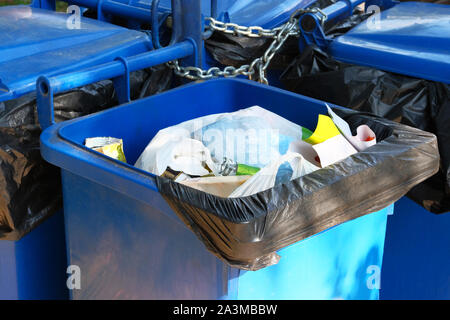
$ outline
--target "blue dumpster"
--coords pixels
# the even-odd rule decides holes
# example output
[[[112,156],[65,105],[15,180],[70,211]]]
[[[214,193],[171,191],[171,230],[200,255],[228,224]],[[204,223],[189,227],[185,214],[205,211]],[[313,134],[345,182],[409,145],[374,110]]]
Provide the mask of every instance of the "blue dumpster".
[[[450,271],[448,225],[450,205],[450,145],[448,136],[450,108],[450,5],[416,2],[369,2],[365,3],[367,11],[375,10],[374,14],[365,20],[363,15],[356,15],[342,27],[326,35],[319,35],[316,29],[309,31],[310,37],[304,36],[303,49],[307,43],[319,46],[322,52],[305,51],[300,63],[294,64],[285,74],[284,83],[290,91],[318,98],[361,111],[369,112],[437,134],[441,159],[441,170],[437,175],[416,187],[407,195],[423,206],[421,207],[407,197],[396,204],[395,214],[388,219],[381,294],[381,299],[448,299]],[[334,19],[334,13],[340,7],[358,4],[363,1],[339,1],[324,9],[328,19]],[[335,22],[349,16],[349,11],[336,18]],[[382,6],[377,7],[367,10],[372,3]],[[435,216],[422,207],[441,215]]]
[[[52,299],[67,299],[69,294],[66,284],[67,259],[65,249],[64,220],[62,211],[59,211],[27,235],[18,241],[0,241],[0,300],[7,299],[7,300]]]
[[[397,5],[376,15],[374,20],[379,24],[376,29],[369,23],[363,23],[335,40],[329,48],[331,54],[338,60],[348,63],[373,67],[418,78],[416,81],[430,80],[441,82],[435,86],[450,84],[450,6],[426,3],[406,2]],[[408,198],[404,198],[396,204],[395,214],[389,217],[387,230],[381,292],[381,299],[450,299],[450,256],[449,251],[450,239],[448,231],[450,226],[449,213],[434,215]],[[397,105],[397,110],[380,107],[382,103],[373,105],[373,112],[391,118],[395,112],[397,117],[410,117],[409,109],[420,116],[409,118],[413,125],[437,133],[442,161],[441,182],[433,197],[426,193],[426,187],[416,192],[415,198],[421,199],[422,204],[432,211],[431,204],[435,201],[443,206],[447,201],[447,209],[441,209],[437,212],[449,210],[448,204],[449,200],[448,185],[450,181],[448,162],[449,151],[448,138],[448,124],[437,124],[436,118],[446,119],[450,113],[449,104],[436,98],[431,102],[431,93],[427,109],[423,110],[420,105],[424,102],[405,99]],[[400,103],[406,106],[399,115],[398,109]],[[417,89],[409,87],[409,93],[412,97]],[[427,126],[428,118],[432,119],[433,126]],[[439,108],[440,112],[438,116],[433,114]],[[390,90],[385,86],[386,96]],[[416,93],[417,97],[425,95]]]
[[[335,226],[278,250],[281,259],[279,263],[254,271],[233,268],[206,250],[204,245],[184,223],[159,191],[153,175],[131,166],[106,157],[84,147],[85,138],[97,136],[111,136],[123,138],[127,161],[133,164],[152,137],[161,129],[179,122],[217,112],[227,112],[257,104],[289,119],[313,127],[319,112],[326,110],[322,102],[247,81],[225,79],[190,85],[93,115],[51,126],[41,134],[41,153],[46,160],[62,169],[65,221],[69,264],[80,268],[80,288],[71,291],[72,299],[308,299],[378,299],[387,215],[393,211],[391,203],[382,204],[385,208],[369,214],[358,214],[354,219]],[[418,165],[428,162],[425,157]]]
[[[405,197],[395,203],[395,214],[388,217],[388,221],[383,261],[383,270],[381,280],[380,298],[384,300],[408,299],[417,300],[421,299],[428,300],[450,300],[450,256],[449,252],[450,238],[450,214],[434,215],[429,212],[408,198]]]
[[[57,190],[59,182],[58,170],[50,180],[51,173],[45,174],[50,168],[43,169],[45,163],[39,156],[39,125],[35,116],[35,90],[37,77],[42,74],[54,75],[111,61],[120,56],[127,56],[147,51],[152,48],[148,35],[91,19],[81,18],[79,28],[70,28],[67,23],[69,15],[27,6],[8,6],[0,8],[0,26],[3,31],[0,35],[0,162],[2,164],[0,176],[1,185],[0,204],[0,299],[64,299],[68,297],[66,285],[66,273],[67,265],[65,248],[63,214],[60,207],[60,194]],[[69,105],[60,105],[65,113],[70,115]],[[72,97],[68,104],[80,102]],[[91,94],[96,88],[90,87]],[[102,99],[99,93],[96,98]]]

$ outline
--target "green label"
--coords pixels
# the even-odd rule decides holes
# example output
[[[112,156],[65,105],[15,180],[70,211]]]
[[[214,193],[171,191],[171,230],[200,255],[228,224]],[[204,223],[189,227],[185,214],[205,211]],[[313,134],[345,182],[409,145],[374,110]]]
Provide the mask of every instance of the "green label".
[[[238,169],[237,167],[236,175],[253,175],[259,171],[260,169],[261,168],[249,166],[244,164],[238,164]]]

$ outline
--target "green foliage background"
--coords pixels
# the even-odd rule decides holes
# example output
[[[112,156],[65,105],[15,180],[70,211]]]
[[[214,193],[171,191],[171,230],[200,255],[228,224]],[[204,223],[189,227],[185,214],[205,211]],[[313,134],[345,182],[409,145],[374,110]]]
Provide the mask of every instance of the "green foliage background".
[[[15,5],[29,5],[31,2],[31,0],[0,0],[0,6]],[[67,10],[67,3],[61,1],[57,1],[56,3],[56,7],[57,11],[64,12]]]

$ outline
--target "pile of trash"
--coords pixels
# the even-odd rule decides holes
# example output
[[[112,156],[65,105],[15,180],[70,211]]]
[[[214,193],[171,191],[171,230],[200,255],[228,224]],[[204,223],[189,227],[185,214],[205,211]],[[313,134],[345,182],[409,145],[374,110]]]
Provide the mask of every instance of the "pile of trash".
[[[211,253],[233,267],[245,270],[257,270],[279,262],[278,250],[342,223],[385,208],[403,196],[411,188],[437,172],[439,164],[436,137],[432,134],[369,114],[364,114],[338,107],[328,108],[322,102],[314,101],[309,106],[300,96],[286,104],[283,93],[264,86],[254,86],[253,95],[268,90],[281,99],[274,99],[271,106],[255,106],[238,110],[232,104],[214,108],[213,102],[190,109],[191,119],[181,123],[172,119],[172,125],[158,131],[149,127],[148,141],[135,141],[127,136],[98,137],[85,140],[88,146],[112,158],[114,162],[127,161],[137,169],[135,173],[147,178],[181,221],[192,231]],[[208,109],[225,112],[198,117]]]
[[[235,198],[249,196],[295,179],[342,160],[377,143],[376,134],[365,124],[357,126],[356,135],[352,135],[349,124],[341,118],[327,105],[328,115],[319,114],[316,129],[312,131],[263,108],[255,106],[230,113],[215,114],[191,120],[159,131],[147,146],[135,163],[136,167],[195,189],[224,198]],[[108,137],[86,138],[86,146],[118,160],[126,162],[121,139]]]

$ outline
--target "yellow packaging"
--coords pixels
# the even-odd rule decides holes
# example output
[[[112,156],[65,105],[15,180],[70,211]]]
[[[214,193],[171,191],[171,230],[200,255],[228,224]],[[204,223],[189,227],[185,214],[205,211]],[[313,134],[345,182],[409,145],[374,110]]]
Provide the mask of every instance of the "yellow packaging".
[[[303,140],[313,145],[321,143],[331,138],[341,134],[339,130],[336,126],[331,118],[325,115],[319,114],[317,127],[311,136]]]
[[[109,137],[97,137],[95,138],[90,138],[86,139],[85,144],[88,147],[96,151],[104,154],[112,158],[126,163],[126,158],[123,149],[123,143],[122,139],[113,138]]]

